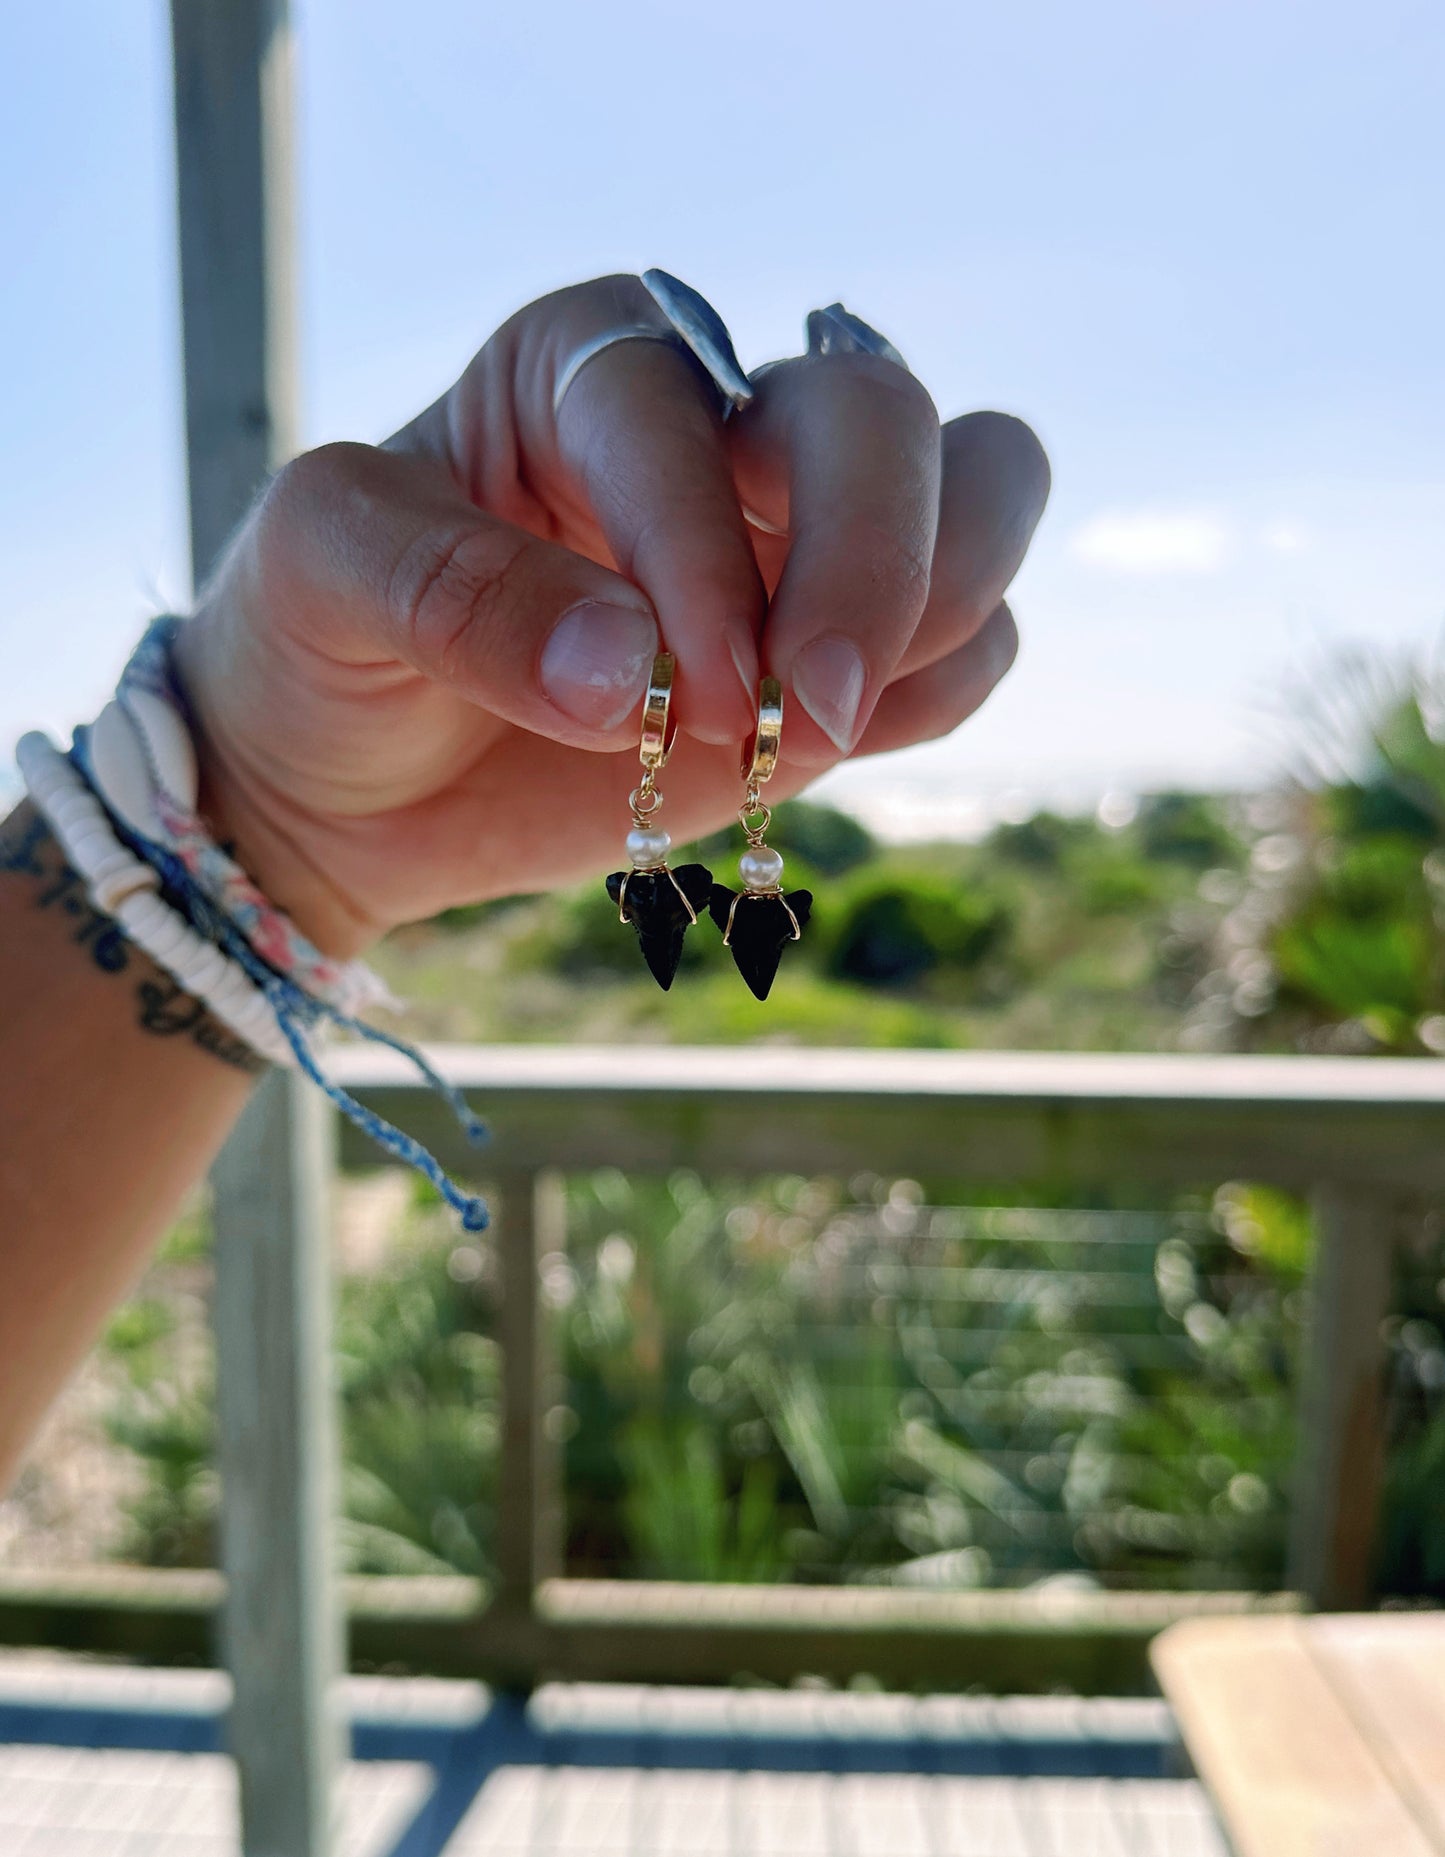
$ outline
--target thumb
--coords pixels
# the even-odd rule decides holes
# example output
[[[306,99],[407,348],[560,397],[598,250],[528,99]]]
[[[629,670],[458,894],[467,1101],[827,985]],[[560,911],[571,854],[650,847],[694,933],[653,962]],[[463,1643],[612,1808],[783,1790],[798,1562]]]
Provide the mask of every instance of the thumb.
[[[660,648],[656,617],[645,595],[620,575],[481,512],[459,491],[443,466],[357,444],[332,444],[297,458],[282,471],[268,493],[247,543],[268,609],[300,616],[310,643],[339,661],[368,662],[387,656],[516,726],[570,745],[596,749],[626,744],[622,727],[645,691],[653,656]]]

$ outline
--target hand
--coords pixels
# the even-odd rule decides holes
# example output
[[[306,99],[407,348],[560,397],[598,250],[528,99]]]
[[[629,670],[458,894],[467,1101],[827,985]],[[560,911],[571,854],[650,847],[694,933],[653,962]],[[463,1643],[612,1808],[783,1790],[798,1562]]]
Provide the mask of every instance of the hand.
[[[940,425],[926,389],[894,363],[864,354],[795,358],[767,370],[749,407],[723,425],[710,382],[677,347],[647,340],[613,344],[584,365],[554,415],[553,387],[581,343],[613,326],[664,321],[637,278],[618,276],[562,291],[523,310],[493,335],[454,388],[383,448],[335,444],[298,458],[280,473],[242,529],[180,636],[179,664],[200,724],[204,809],[263,887],[328,951],[351,954],[392,926],[467,900],[544,888],[617,867],[637,776],[637,714],[653,655],[665,644],[678,658],[674,713],[686,737],[660,783],[675,844],[726,822],[740,802],[739,747],[751,731],[760,665],[785,685],[783,759],[767,798],[787,797],[836,761],[946,734],[977,708],[1012,663],[1018,637],[1003,599],[1048,497],[1048,463],[1027,426],[986,412]],[[787,534],[767,535],[745,520],[744,506]]]

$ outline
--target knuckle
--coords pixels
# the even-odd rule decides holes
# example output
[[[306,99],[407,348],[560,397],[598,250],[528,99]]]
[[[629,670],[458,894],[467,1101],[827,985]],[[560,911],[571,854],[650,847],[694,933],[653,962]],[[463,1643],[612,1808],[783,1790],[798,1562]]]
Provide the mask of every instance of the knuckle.
[[[629,513],[633,535],[625,556],[629,570],[640,575],[665,572],[670,561],[685,550],[694,573],[726,583],[730,597],[736,598],[739,586],[749,586],[755,572],[740,525],[721,495],[707,483],[675,484],[667,494],[641,494],[632,499]]]
[[[937,409],[928,388],[905,367],[886,357],[865,352],[838,352],[815,358],[818,365],[830,370],[829,378],[843,386],[875,399],[894,402],[905,418],[918,424],[938,423]]]
[[[911,525],[903,522],[875,524],[862,536],[856,528],[853,537],[866,548],[867,582],[870,601],[891,611],[919,617],[928,601],[932,575],[932,537],[914,533]]]
[[[387,605],[399,633],[444,682],[454,680],[459,673],[462,648],[483,619],[493,622],[515,591],[515,583],[525,576],[527,558],[538,544],[521,535],[509,546],[471,526],[448,526],[427,530],[408,544],[394,564],[387,590]]]
[[[312,510],[348,493],[363,475],[368,461],[375,455],[372,447],[351,441],[333,441],[297,456],[284,465],[271,481],[265,496],[265,505],[275,505],[288,512],[294,508]]]
[[[1032,428],[1023,420],[1011,414],[990,410],[971,413],[952,422],[945,430],[945,448],[952,455],[972,460],[1006,477],[1008,481],[1027,487],[1041,504],[1047,498],[1051,484],[1051,469],[1046,451]]]
[[[654,308],[652,299],[640,277],[632,273],[613,273],[566,286],[536,300],[514,314],[504,329],[514,329],[540,322],[546,326],[556,322],[570,324],[580,319],[588,321],[614,316],[621,320],[637,320],[643,311]]]
[[[335,442],[298,455],[281,467],[264,488],[245,527],[262,575],[283,582],[307,556],[306,539],[352,522],[366,480],[368,465],[378,456],[371,447],[357,443]]]

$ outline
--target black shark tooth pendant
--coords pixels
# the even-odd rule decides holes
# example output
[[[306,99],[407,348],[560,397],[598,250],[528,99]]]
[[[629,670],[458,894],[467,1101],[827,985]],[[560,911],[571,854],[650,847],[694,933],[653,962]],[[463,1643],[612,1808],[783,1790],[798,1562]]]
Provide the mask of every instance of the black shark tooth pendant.
[[[614,872],[606,878],[606,890],[622,916],[633,925],[647,966],[662,989],[669,991],[680,961],[686,931],[708,906],[713,886],[712,872],[702,864],[690,863],[673,870],[665,867]]]
[[[723,934],[740,974],[757,999],[766,1000],[773,984],[785,946],[798,939],[810,916],[813,899],[811,891],[733,891],[721,884],[713,884],[708,907],[711,916]]]

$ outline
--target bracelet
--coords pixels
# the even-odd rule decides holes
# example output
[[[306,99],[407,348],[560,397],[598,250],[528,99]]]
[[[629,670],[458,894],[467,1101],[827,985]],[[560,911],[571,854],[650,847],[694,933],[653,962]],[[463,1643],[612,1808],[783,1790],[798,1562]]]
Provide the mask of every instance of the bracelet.
[[[21,738],[16,757],[28,789],[95,907],[234,1034],[271,1063],[300,1071],[355,1125],[385,1152],[425,1177],[471,1232],[487,1228],[487,1204],[453,1180],[425,1146],[358,1101],[324,1073],[310,1041],[333,1026],[395,1050],[448,1102],[468,1142],[480,1147],[488,1132],[463,1096],[412,1046],[356,1017],[356,1009],[368,1003],[395,1004],[380,981],[361,963],[336,963],[317,950],[210,836],[195,812],[196,766],[183,695],[170,670],[169,648],[178,620],[159,620],[149,629],[122,677],[120,689],[92,729],[78,729],[70,756],[37,732]]]
[[[161,874],[122,845],[103,808],[69,760],[44,735],[32,732],[22,737],[16,748],[17,763],[32,800],[54,833],[69,863],[86,884],[88,898],[97,910],[115,920],[127,936],[186,991],[262,1057],[279,1066],[295,1069],[297,1060],[262,992],[240,967],[159,897]]]
[[[175,886],[196,893],[230,922],[267,966],[292,980],[309,995],[349,1016],[374,1004],[396,1007],[383,982],[362,961],[339,962],[319,951],[290,918],[267,897],[225,848],[216,843],[197,810],[198,776],[188,705],[172,664],[172,647],[181,621],[169,615],[152,622],[124,668],[115,696],[88,730],[78,733],[75,756],[88,782],[110,812],[134,835],[146,859],[159,847],[184,869]]]

